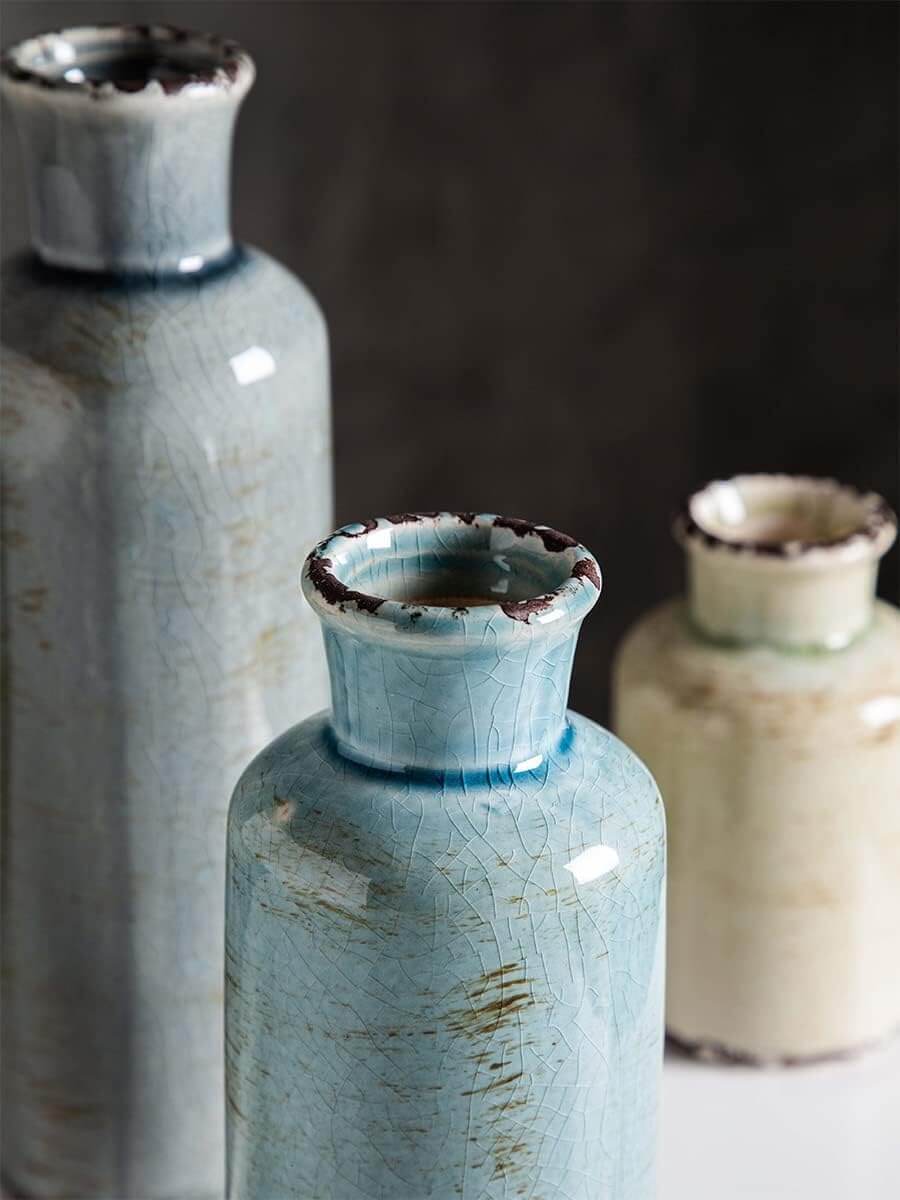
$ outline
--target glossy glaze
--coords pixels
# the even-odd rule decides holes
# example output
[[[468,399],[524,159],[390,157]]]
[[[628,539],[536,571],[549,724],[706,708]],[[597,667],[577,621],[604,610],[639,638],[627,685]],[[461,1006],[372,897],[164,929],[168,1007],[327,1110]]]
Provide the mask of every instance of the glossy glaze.
[[[563,535],[490,516],[430,514],[351,525],[317,549],[306,564],[303,589],[323,619],[335,708],[287,731],[248,766],[231,802],[227,933],[228,1193],[232,1200],[404,1200],[528,1196],[536,1200],[648,1200],[653,1194],[656,1104],[662,1033],[664,840],[662,808],[655,785],[639,761],[606,731],[565,709],[577,627],[597,598],[600,576],[589,553]],[[424,599],[475,597],[482,603],[432,608]]]
[[[222,66],[203,81],[202,59],[179,92],[170,80],[125,93],[111,84],[42,86],[13,72],[3,82],[24,139],[38,248],[61,269],[29,256],[7,265],[4,278],[3,594],[7,676],[4,699],[4,1173],[16,1190],[33,1197],[115,1197],[119,1200],[211,1200],[224,1192],[222,970],[225,801],[246,759],[295,718],[325,702],[325,668],[316,621],[295,603],[295,558],[331,525],[327,334],[315,301],[293,276],[260,251],[232,246],[226,218],[230,127],[253,70],[240,53],[233,79]],[[96,67],[94,34],[73,32],[41,41],[45,54]],[[173,31],[106,31],[100,40],[107,58],[136,45],[171,44]],[[79,222],[57,207],[75,191],[82,197]],[[216,42],[207,54],[229,56]]]
[[[894,537],[895,519],[881,501],[825,481],[762,476],[715,485],[698,494],[680,528],[689,560],[688,597],[665,604],[640,621],[623,643],[615,671],[615,728],[651,766],[666,799],[670,845],[667,1025],[671,1033],[690,1046],[760,1061],[812,1058],[867,1046],[900,1026],[900,613],[873,597],[877,562]]]

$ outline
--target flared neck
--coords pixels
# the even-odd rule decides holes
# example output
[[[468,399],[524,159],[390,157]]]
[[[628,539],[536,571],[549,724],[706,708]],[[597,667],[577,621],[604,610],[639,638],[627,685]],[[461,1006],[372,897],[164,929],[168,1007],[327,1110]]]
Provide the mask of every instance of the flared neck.
[[[598,597],[601,576],[594,557],[572,539],[546,528],[489,514],[405,514],[346,527],[317,547],[304,566],[303,590],[322,620],[332,689],[332,729],[339,752],[352,760],[389,771],[467,776],[499,772],[514,775],[540,769],[566,735],[566,710],[573,657],[580,623]]]
[[[693,626],[711,638],[744,644],[763,643],[787,649],[840,649],[850,644],[869,626],[872,617],[879,560],[891,545],[896,533],[897,519],[880,496],[860,493],[833,480],[777,475],[746,475],[712,483],[691,496],[676,524],[676,534],[686,550],[688,606]]]
[[[230,223],[230,162],[233,128],[239,105],[255,77],[251,60],[234,44],[212,36],[161,26],[112,25],[69,29],[23,41],[4,56],[0,79],[18,128],[28,200],[34,251],[49,265],[82,271],[153,275],[194,275],[225,260],[233,250]]]

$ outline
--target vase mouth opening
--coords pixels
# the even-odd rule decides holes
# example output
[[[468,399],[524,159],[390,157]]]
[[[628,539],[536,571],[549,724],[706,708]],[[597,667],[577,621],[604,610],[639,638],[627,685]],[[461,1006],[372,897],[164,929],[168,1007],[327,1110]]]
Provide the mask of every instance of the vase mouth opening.
[[[373,637],[389,629],[391,633],[459,635],[459,639],[472,639],[474,627],[490,628],[494,635],[545,626],[555,630],[582,619],[597,600],[601,586],[600,568],[592,555],[574,539],[549,528],[494,514],[441,512],[403,514],[346,525],[317,546],[305,561],[300,583],[309,602],[325,621],[367,623]]]
[[[68,28],[25,39],[4,53],[0,66],[4,83],[49,93],[101,99],[141,96],[145,98],[179,96],[204,97],[243,94],[252,84],[256,72],[251,59],[236,42],[217,36],[166,25],[103,24]]]
[[[775,562],[801,562],[806,565],[827,565],[881,557],[895,541],[898,519],[882,497],[874,493],[863,493],[834,479],[778,474],[746,474],[712,482],[690,495],[675,522],[675,537],[689,549],[729,553]]]

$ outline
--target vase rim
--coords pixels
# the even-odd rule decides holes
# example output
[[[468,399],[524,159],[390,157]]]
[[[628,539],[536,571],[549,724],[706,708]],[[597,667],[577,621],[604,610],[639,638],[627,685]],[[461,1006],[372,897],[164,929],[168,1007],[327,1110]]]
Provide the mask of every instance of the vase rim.
[[[0,59],[0,78],[7,88],[30,90],[35,94],[132,103],[139,99],[159,101],[182,97],[206,99],[242,97],[254,82],[255,63],[237,42],[217,35],[164,24],[97,23],[70,27],[29,37],[8,48]]]
[[[687,549],[730,555],[733,561],[827,567],[880,558],[891,546],[897,534],[898,518],[883,497],[873,492],[865,492],[832,478],[778,473],[748,473],[711,481],[689,495],[675,519],[673,529],[676,539]]]
[[[582,620],[596,602],[603,583],[596,558],[576,540],[549,527],[491,513],[441,511],[398,514],[344,525],[315,547],[306,559],[301,572],[301,588],[309,603],[324,620],[367,626],[371,637],[384,631],[444,637],[471,642],[490,627],[494,635],[504,631],[533,633],[543,626],[555,632]],[[553,585],[528,595],[455,597],[458,602],[428,603],[435,597],[383,596],[368,588],[357,589],[358,573],[368,564],[401,556],[405,544],[409,557],[431,552],[470,556],[472,560],[500,562],[504,571],[511,572],[504,551],[520,556]]]

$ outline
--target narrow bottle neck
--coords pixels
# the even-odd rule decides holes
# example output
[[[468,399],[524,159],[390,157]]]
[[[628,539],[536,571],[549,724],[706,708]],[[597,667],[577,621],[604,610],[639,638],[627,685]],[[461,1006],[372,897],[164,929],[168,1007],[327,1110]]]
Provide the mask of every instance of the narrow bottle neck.
[[[232,248],[229,217],[230,147],[239,98],[228,94],[199,98],[189,93],[90,99],[30,89],[12,89],[10,93],[19,134],[29,200],[32,243],[39,256],[50,265],[78,270],[121,273],[190,275],[226,258]]]
[[[896,535],[896,517],[880,496],[823,478],[760,473],[715,480],[689,497],[675,524],[675,533],[686,550],[689,612],[694,626],[709,637],[740,643],[763,643],[789,649],[841,649],[860,635],[872,621],[878,563]]]
[[[692,622],[699,631],[712,638],[743,643],[761,642],[789,649],[839,649],[849,644],[868,627],[874,610],[877,561],[866,559],[849,563],[835,562],[826,566],[807,566],[800,562],[747,557],[697,548],[688,552],[688,606]]]
[[[395,772],[423,770],[450,774],[503,771],[515,774],[538,769],[564,736],[569,685],[578,629],[554,640],[537,627],[532,635],[452,654],[391,644],[383,639],[365,640],[343,629],[325,628],[325,642],[332,687],[332,725],[339,751],[353,760]]]

